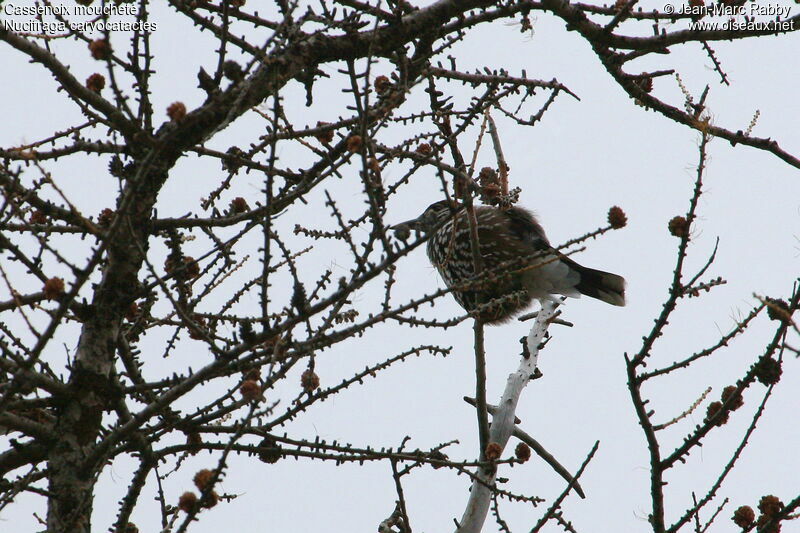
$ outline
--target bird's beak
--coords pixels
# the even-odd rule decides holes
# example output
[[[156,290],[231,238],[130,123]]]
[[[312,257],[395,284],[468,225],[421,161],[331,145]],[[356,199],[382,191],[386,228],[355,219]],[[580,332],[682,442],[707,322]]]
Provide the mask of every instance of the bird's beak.
[[[405,228],[415,230],[418,228],[418,218],[413,219],[396,224],[390,227],[390,229],[395,230],[401,230]]]

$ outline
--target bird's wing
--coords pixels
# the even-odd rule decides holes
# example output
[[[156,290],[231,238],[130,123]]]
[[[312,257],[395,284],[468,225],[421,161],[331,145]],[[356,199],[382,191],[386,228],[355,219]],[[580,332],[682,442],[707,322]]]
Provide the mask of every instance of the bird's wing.
[[[518,207],[512,207],[505,212],[509,220],[509,230],[519,239],[532,247],[534,251],[548,251],[553,250],[542,227],[536,219],[533,214],[526,210]]]

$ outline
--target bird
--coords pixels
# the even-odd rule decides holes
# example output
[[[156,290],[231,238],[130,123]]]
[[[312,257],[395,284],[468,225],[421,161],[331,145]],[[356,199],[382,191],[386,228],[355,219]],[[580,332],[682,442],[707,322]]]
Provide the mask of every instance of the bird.
[[[448,199],[430,204],[419,217],[393,226],[398,238],[405,239],[410,235],[410,230],[421,232],[427,240],[427,256],[461,307],[484,323],[494,325],[506,322],[530,306],[534,300],[560,301],[554,295],[579,298],[582,294],[616,306],[625,306],[625,279],[619,275],[582,266],[551,246],[541,225],[529,210],[515,205],[508,207],[478,206],[474,208],[482,267],[481,274],[476,276],[467,212],[463,206]]]

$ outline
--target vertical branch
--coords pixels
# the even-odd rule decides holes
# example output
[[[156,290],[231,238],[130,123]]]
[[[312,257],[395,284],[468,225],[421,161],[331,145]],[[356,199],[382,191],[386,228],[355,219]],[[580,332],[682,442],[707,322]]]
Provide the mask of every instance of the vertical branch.
[[[651,332],[644,340],[642,347],[638,354],[632,358],[625,356],[629,391],[640,426],[645,436],[650,456],[650,485],[652,505],[651,524],[654,532],[659,533],[665,531],[665,516],[663,482],[664,468],[662,464],[660,445],[647,408],[647,402],[641,394],[642,379],[637,371],[649,354],[656,339],[660,337],[670,315],[675,308],[678,300],[684,293],[684,287],[682,283],[683,267],[690,238],[691,225],[696,216],[695,212],[701,190],[706,157],[706,149],[709,138],[708,134],[703,134],[699,149],[700,156],[694,190],[684,224],[679,233],[681,238],[677,253],[677,260],[669,295]]]
[[[261,285],[260,289],[261,309],[261,315],[264,321],[264,329],[268,328],[267,320],[269,307],[269,300],[268,291],[271,260],[272,224],[272,216],[266,216],[262,218],[263,234],[263,245]],[[269,208],[273,205],[274,183],[273,174],[277,158],[276,150],[278,141],[277,136],[271,141],[268,163],[269,170],[265,175],[265,196],[266,204]],[[273,127],[276,132],[278,131],[278,119],[280,112],[280,98],[277,92],[273,94],[274,101],[273,116]]]
[[[486,399],[486,373],[484,339],[484,326],[480,318],[476,316],[474,326],[474,346],[476,370],[476,414],[478,423],[480,447],[479,456],[481,460],[485,460],[485,453],[489,442],[489,426]],[[463,201],[469,226],[471,251],[473,262],[473,270],[475,277],[479,276],[483,270],[483,263],[480,251],[480,245],[475,212],[472,201],[471,180],[461,179],[456,179],[454,189],[456,196]],[[458,147],[456,137],[450,124],[449,119],[445,116],[436,123],[448,146],[456,168],[463,171],[467,165]],[[429,77],[429,91],[432,109],[441,109],[441,104],[437,99],[437,94],[432,77]],[[482,303],[479,296],[477,304]]]
[[[230,28],[229,11],[230,0],[222,0],[221,5],[222,17],[221,34],[219,38],[219,47],[217,51],[218,55],[218,63],[214,77],[214,82],[218,85],[222,79],[225,60],[227,50],[227,46]]]
[[[498,170],[500,181],[500,194],[504,196],[508,196],[508,173],[509,167],[504,156],[499,136],[496,125],[488,110],[487,109],[486,115],[489,125],[489,130],[497,158]]]
[[[646,408],[646,402],[643,398],[640,390],[641,382],[637,375],[635,363],[626,356],[626,365],[628,376],[628,387],[639,423],[645,435],[650,456],[651,496],[653,508],[650,520],[654,532],[664,532],[664,498],[663,489],[660,446]]]
[[[131,70],[136,79],[137,89],[137,94],[139,101],[136,118],[136,123],[146,131],[152,131],[153,126],[152,121],[153,110],[150,100],[150,93],[149,82],[151,73],[150,32],[141,30],[139,25],[132,38]],[[141,25],[147,24],[149,15],[147,0],[138,0],[137,22]],[[143,65],[139,63],[143,59]]]
[[[533,376],[537,366],[539,351],[558,304],[545,300],[527,338],[528,352],[524,354],[516,371],[509,375],[503,395],[494,414],[489,437],[490,442],[499,446],[500,450],[504,449],[514,429],[516,407],[523,390]],[[497,472],[496,465],[478,467],[471,489],[469,498],[463,515],[457,533],[479,533],[482,528],[489,510],[493,488]]]
[[[401,481],[401,475],[398,471],[397,466],[397,460],[391,459],[390,463],[395,484],[395,488],[398,496],[397,506],[400,512],[403,522],[403,533],[412,533],[406,505],[406,502]]]
[[[476,411],[478,420],[479,438],[479,457],[481,461],[486,460],[486,450],[490,441],[486,393],[486,365],[484,339],[484,325],[482,321],[476,317],[474,323],[474,344],[476,380]]]
[[[708,133],[703,132],[699,149],[700,157],[697,169],[697,176],[693,193],[685,220],[675,230],[681,238],[677,253],[677,260],[670,289],[669,297],[662,307],[662,312],[656,320],[656,324],[644,341],[641,350],[631,359],[630,364],[636,367],[640,365],[649,354],[654,343],[662,334],[663,328],[667,325],[669,316],[675,308],[677,301],[684,293],[684,287],[682,283],[683,269],[689,242],[692,224],[696,216],[696,210],[701,193],[706,159],[706,150],[710,137]]]
[[[476,162],[478,157],[489,118],[489,114],[488,109],[484,114],[484,118],[482,122],[471,161],[467,172],[468,175],[473,175]]]

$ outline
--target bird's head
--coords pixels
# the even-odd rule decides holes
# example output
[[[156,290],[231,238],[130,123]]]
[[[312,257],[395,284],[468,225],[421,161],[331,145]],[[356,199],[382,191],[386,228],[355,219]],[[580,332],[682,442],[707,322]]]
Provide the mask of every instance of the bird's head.
[[[440,226],[443,222],[452,218],[459,209],[456,203],[446,200],[441,200],[429,205],[422,214],[418,217],[393,226],[392,227],[398,237],[402,239],[407,238],[410,230],[420,231],[427,234]]]

